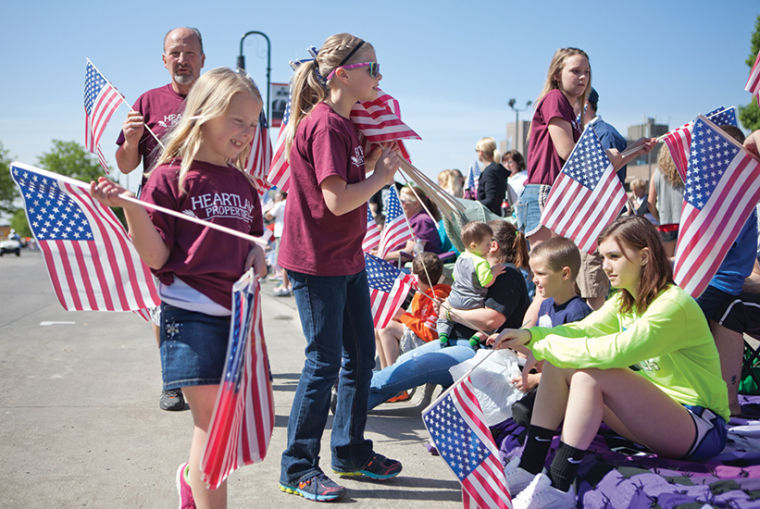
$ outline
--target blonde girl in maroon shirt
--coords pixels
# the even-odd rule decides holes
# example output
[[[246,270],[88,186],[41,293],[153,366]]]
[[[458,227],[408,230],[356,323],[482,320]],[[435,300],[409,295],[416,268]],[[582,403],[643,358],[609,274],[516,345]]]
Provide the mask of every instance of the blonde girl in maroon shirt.
[[[263,250],[247,241],[198,224],[177,219],[159,212],[148,212],[142,207],[119,197],[126,189],[101,177],[91,188],[92,195],[106,205],[123,207],[136,250],[160,281],[161,311],[161,337],[160,344],[164,389],[181,388],[193,416],[193,430],[188,462],[183,462],[176,473],[181,508],[225,508],[227,503],[226,483],[210,491],[201,479],[200,463],[225,361],[230,323],[231,289],[236,279],[252,266],[261,277],[267,273]],[[201,76],[191,90],[182,120],[164,140],[165,148],[141,193],[141,199],[252,235],[263,234],[263,222],[258,196],[243,168],[262,107],[260,92],[246,75],[219,67]]]

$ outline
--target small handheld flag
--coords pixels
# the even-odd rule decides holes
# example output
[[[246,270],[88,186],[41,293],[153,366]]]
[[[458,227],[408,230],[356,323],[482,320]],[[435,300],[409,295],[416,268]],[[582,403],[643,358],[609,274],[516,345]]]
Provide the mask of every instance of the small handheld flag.
[[[614,220],[625,204],[626,196],[622,185],[600,142],[591,128],[586,128],[565,163],[549,194],[541,219],[542,224],[557,234],[572,239],[581,251],[593,252],[596,247],[598,236],[604,228]]]
[[[699,116],[694,125],[685,186],[683,209],[680,221],[674,268],[674,281],[696,299],[708,285],[760,199],[760,163],[735,141],[704,116]]]

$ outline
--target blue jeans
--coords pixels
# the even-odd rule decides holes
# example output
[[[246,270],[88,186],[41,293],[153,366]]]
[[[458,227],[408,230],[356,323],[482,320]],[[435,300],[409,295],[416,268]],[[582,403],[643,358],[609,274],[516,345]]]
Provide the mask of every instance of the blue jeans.
[[[540,221],[542,210],[552,186],[534,184],[527,184],[524,188],[520,196],[516,205],[517,227],[527,235],[534,235],[541,227]]]
[[[367,415],[367,401],[375,354],[374,330],[365,271],[349,276],[315,276],[288,271],[306,340],[305,363],[295,395],[288,423],[287,444],[281,460],[281,482],[292,485],[321,471],[319,465],[320,442],[327,420],[332,387],[338,378],[338,398],[331,433],[332,467],[344,471],[357,470],[366,464],[373,452],[371,441],[364,438]]]
[[[469,340],[458,340],[455,346],[443,347],[437,339],[401,355],[394,364],[376,373],[372,377],[369,398],[369,409],[374,408],[399,392],[427,383],[439,384],[448,387],[453,383],[449,368],[473,357],[475,352],[469,345]]]

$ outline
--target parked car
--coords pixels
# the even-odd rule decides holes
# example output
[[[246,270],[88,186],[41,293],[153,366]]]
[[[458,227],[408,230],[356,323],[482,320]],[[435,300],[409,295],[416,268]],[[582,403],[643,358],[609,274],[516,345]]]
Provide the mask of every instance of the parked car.
[[[8,239],[0,241],[0,257],[6,253],[14,253],[18,256],[20,256],[21,250],[21,243],[17,240],[12,239]]]

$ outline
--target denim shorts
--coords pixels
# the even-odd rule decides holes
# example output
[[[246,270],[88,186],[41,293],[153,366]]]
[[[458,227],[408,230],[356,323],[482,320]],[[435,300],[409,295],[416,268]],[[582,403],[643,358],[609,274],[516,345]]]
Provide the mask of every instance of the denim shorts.
[[[684,459],[699,461],[711,458],[719,454],[724,448],[726,444],[727,428],[725,420],[710,410],[700,406],[683,405],[691,415],[695,425],[696,431],[695,441]]]
[[[174,389],[186,386],[219,384],[225,363],[230,325],[230,316],[212,316],[175,307],[162,302],[161,308],[160,349],[164,390]]]
[[[520,230],[527,236],[535,234],[541,228],[540,220],[542,211],[546,203],[551,187],[551,186],[539,184],[527,184],[524,188],[520,196],[516,205],[517,225]]]

